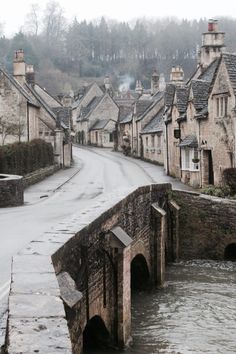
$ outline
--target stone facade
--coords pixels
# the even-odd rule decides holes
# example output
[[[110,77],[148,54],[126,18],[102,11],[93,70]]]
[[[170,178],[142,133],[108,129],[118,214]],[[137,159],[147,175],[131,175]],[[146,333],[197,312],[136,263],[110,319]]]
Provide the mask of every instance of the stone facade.
[[[223,171],[227,168],[236,167],[235,152],[235,99],[236,95],[235,84],[235,78],[236,57],[235,55],[222,52],[224,35],[223,32],[219,32],[214,21],[214,27],[210,26],[208,32],[204,33],[199,65],[192,79],[185,84],[175,83],[174,90],[172,103],[165,107],[167,113],[165,118],[166,126],[165,135],[166,153],[164,158],[166,171],[173,176],[180,178],[182,182],[187,183],[194,187],[202,187],[211,184],[220,186],[224,183],[222,179]]]
[[[62,105],[57,101],[48,93],[35,83],[34,76],[33,65],[30,66],[30,73],[27,72],[27,68],[24,59],[24,54],[22,50],[18,50],[15,54],[13,76],[9,75],[5,70],[0,69],[0,136],[2,144],[6,144],[21,141],[30,141],[34,139],[40,138],[52,144],[55,151],[56,140],[59,140],[55,133],[56,129],[61,130],[62,134],[59,134],[61,138],[60,145],[70,145],[70,125],[67,117],[62,117],[66,119],[58,119],[57,114],[52,110],[55,108],[63,109]],[[55,162],[68,167],[71,162],[71,152],[70,147],[59,157],[55,157]]]

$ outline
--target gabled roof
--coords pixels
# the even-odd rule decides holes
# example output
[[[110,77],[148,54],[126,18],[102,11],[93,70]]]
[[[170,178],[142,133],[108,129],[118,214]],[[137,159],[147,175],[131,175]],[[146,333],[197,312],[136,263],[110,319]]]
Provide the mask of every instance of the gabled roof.
[[[212,82],[214,78],[218,67],[220,62],[220,58],[217,58],[204,70],[198,78],[199,79],[207,81],[211,83]]]
[[[87,106],[81,108],[80,114],[78,118],[77,117],[77,121],[82,121],[87,119],[89,115],[94,109],[102,99],[105,96],[98,96],[100,97],[94,96],[90,102],[89,102]]]
[[[191,84],[193,95],[193,100],[194,106],[197,111],[202,109],[208,106],[208,99],[209,91],[211,83],[203,80],[192,80]]]
[[[198,143],[197,138],[195,135],[189,135],[187,136],[180,142],[179,147],[192,147],[190,148],[198,147]]]
[[[169,107],[170,106],[173,104],[174,97],[176,86],[173,84],[167,84],[166,87],[164,99],[165,101],[165,105]]]
[[[189,88],[186,86],[180,86],[182,87],[177,86],[176,89],[176,100],[177,98],[176,105],[178,110],[180,114],[184,113],[185,112],[187,108],[188,98],[188,94]]]
[[[64,123],[67,128],[71,127],[70,126],[71,113],[71,109],[70,107],[66,107],[61,106],[57,107],[53,107],[52,110],[55,113],[56,117],[59,113],[59,117],[62,123]]]
[[[82,97],[76,100],[73,104],[72,108],[74,109],[78,107],[82,102],[85,97],[89,92],[92,88],[92,87],[96,85],[99,90],[100,88],[101,92],[101,97],[104,93],[100,86],[95,82],[93,82],[93,83],[87,86],[83,87],[83,92],[84,92]]]
[[[104,120],[99,120],[96,122],[95,123],[90,129],[90,131],[93,130],[101,130],[105,128],[105,127],[111,119],[102,119]]]
[[[236,55],[234,54],[225,53],[222,55],[222,59],[224,60],[228,73],[231,83],[235,96],[236,94]]]
[[[122,123],[128,123],[132,121],[133,110],[133,106],[129,105],[122,105],[120,106],[119,107],[119,122]]]
[[[61,102],[60,102],[56,99],[44,89],[38,84],[37,83],[33,85],[34,90],[37,92],[44,101],[45,102],[46,102],[48,106],[52,108],[60,106],[62,106]]]
[[[38,102],[40,106],[42,106],[47,112],[55,121],[57,120],[57,116],[56,115],[53,111],[52,109],[44,100],[38,93],[34,88],[33,85],[29,85],[28,83],[25,83],[25,87],[34,97]],[[67,126],[63,123],[65,122],[61,122],[61,127],[65,129],[67,129]],[[46,124],[48,125],[49,124],[45,122],[45,124]]]
[[[28,93],[26,89],[13,77],[6,72],[6,71],[1,68],[0,67],[0,72],[2,72],[2,73],[20,93],[24,96],[28,103],[38,108],[41,107],[37,104],[39,103],[31,97]]]
[[[162,107],[158,112],[152,119],[143,129],[141,133],[142,134],[152,133],[161,132],[163,131],[163,119],[164,107]]]
[[[136,113],[137,121],[152,104],[153,106],[153,101],[149,100],[139,100],[135,103],[136,107]]]
[[[137,121],[142,119],[154,108],[156,104],[162,100],[164,96],[164,92],[163,91],[158,93],[160,94],[156,96],[154,100],[153,99],[145,101],[144,102],[146,102],[144,106],[143,104],[143,107],[141,107],[139,116],[137,117]],[[139,101],[137,102],[142,102],[140,101]],[[143,102],[143,100],[141,101]]]

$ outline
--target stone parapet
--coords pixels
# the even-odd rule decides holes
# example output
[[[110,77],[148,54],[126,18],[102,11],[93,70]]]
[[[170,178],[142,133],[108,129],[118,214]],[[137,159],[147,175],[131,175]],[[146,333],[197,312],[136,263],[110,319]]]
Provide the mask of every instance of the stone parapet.
[[[22,205],[24,202],[23,185],[23,177],[21,176],[14,175],[0,174],[0,207],[4,207],[17,206]]]

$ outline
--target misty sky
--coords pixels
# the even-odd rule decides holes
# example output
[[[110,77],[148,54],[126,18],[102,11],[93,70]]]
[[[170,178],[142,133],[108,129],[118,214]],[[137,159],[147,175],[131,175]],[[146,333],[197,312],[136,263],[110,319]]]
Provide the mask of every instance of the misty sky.
[[[231,16],[236,17],[236,0],[196,0],[194,1],[188,0],[115,0],[59,0],[57,2],[64,8],[66,17],[70,19],[76,16],[79,21],[84,19],[89,20],[95,19],[103,16],[115,19],[127,21],[139,17],[161,17],[172,16],[191,19],[196,18],[213,18],[219,16]],[[18,32],[24,24],[25,20],[25,15],[29,12],[31,3],[38,3],[43,10],[48,0],[42,0],[38,1],[30,0],[1,0],[0,23],[4,23],[4,33],[8,36]]]

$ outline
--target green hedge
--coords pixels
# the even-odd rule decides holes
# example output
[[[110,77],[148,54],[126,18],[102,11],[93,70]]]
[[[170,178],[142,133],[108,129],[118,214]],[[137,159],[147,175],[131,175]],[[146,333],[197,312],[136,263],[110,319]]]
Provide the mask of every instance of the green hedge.
[[[39,139],[36,139],[29,142],[23,142],[11,144],[0,147],[0,173],[9,174],[25,175],[36,170],[53,164],[54,162],[53,152],[53,148],[51,144]]]
[[[223,178],[224,184],[230,188],[232,196],[236,194],[236,168],[228,168],[223,171]]]

